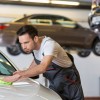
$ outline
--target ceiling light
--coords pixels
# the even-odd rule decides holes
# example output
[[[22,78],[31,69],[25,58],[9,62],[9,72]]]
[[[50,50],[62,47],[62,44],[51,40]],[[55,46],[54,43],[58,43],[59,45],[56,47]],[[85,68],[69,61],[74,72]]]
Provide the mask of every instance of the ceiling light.
[[[54,0],[50,2],[53,4],[57,4],[68,5],[79,6],[81,4],[79,2],[71,1],[54,1]]]

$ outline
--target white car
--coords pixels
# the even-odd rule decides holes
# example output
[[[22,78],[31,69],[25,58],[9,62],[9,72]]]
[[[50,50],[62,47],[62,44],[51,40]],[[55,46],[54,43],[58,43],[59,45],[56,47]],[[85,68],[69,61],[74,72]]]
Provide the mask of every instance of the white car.
[[[28,79],[25,79],[15,82],[11,85],[3,84],[0,83],[0,100],[62,100],[59,95],[52,90],[40,84],[34,80],[30,78],[26,78]],[[10,59],[8,59],[6,55],[4,55],[0,50],[0,78],[1,80],[3,76],[4,77],[8,75],[12,75],[13,72],[17,70],[17,69],[13,63],[12,63]]]

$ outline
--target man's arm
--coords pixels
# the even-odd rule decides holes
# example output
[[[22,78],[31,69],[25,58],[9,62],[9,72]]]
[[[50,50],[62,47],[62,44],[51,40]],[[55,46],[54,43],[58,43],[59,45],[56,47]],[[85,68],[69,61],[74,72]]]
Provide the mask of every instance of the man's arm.
[[[21,79],[29,77],[36,76],[43,73],[47,70],[48,67],[51,63],[53,59],[53,56],[50,55],[44,56],[40,64],[39,65],[35,65],[34,68],[32,63],[31,66],[26,70],[16,72],[13,76],[9,76],[4,78],[3,80],[9,82],[13,82],[18,80]]]
[[[38,65],[33,66],[35,67],[31,67],[26,70],[18,72],[17,74],[18,74],[23,78],[34,76],[44,73],[47,69],[48,67],[51,63],[53,59],[53,56],[47,55],[49,56],[44,56],[40,64]]]
[[[35,67],[37,65],[34,60],[33,60],[30,66],[28,67],[30,68]]]
[[[28,67],[30,68],[35,67],[37,65],[34,60],[33,60],[30,66]],[[29,77],[33,79],[38,79],[39,77],[39,75],[35,76]]]

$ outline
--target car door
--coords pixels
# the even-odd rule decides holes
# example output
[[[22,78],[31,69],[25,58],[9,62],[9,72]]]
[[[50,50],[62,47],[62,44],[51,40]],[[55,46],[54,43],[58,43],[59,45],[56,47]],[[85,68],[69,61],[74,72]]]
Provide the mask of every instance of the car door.
[[[62,27],[64,28],[62,29],[64,33],[63,39],[65,37],[67,41],[67,45],[75,47],[79,47],[86,48],[84,47],[88,48],[87,47],[89,48],[91,45],[92,40],[91,42],[92,39],[89,38],[92,36],[92,33],[89,29],[81,27],[80,25],[76,24],[75,23],[75,27],[69,27],[71,28],[64,26],[66,27]]]
[[[56,23],[59,23],[61,28],[60,29],[58,33],[58,35],[60,38],[60,43],[67,46],[73,46],[82,47],[86,44],[86,40],[88,37],[86,36],[89,36],[90,32],[88,29],[86,29],[79,25],[75,22],[66,17],[61,16],[57,18],[56,19]]]

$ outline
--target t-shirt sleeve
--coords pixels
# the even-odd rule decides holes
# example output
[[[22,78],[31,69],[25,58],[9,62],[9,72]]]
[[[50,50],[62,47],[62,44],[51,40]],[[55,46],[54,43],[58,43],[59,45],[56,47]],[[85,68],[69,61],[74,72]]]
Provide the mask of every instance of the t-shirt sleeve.
[[[54,41],[47,41],[44,46],[43,52],[44,50],[44,55],[51,55],[55,57],[57,57],[58,51],[58,47],[56,42]]]

